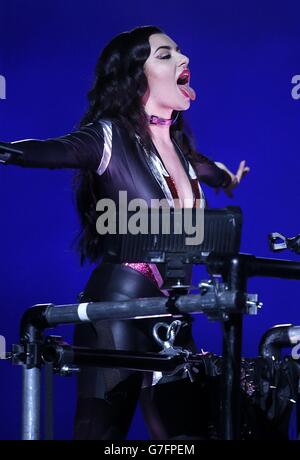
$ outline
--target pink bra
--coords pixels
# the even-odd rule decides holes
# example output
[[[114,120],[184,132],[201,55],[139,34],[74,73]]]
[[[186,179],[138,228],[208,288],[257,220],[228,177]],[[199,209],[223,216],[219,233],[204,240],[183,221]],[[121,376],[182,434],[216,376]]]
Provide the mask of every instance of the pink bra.
[[[122,264],[122,265],[127,266],[139,272],[145,276],[153,283],[159,288],[163,294],[169,296],[168,291],[161,289],[160,289],[162,285],[163,284],[163,280],[161,275],[156,265],[151,263],[127,263],[127,262]]]

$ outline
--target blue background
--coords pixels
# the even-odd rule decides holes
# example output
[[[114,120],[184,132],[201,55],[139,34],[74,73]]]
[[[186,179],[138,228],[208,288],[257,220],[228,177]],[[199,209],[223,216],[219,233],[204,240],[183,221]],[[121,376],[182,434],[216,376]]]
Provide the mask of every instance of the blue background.
[[[199,95],[187,115],[201,151],[235,171],[240,161],[246,159],[252,170],[236,190],[234,200],[205,188],[211,206],[220,207],[230,204],[242,206],[244,215],[242,251],[268,257],[274,256],[268,249],[267,235],[272,231],[281,231],[291,237],[300,232],[299,205],[299,135],[300,101],[291,97],[291,78],[300,72],[300,5],[298,1],[254,0],[250,1],[226,0],[180,2],[176,0],[141,2],[136,0],[120,1],[26,0],[1,0],[0,52],[0,74],[5,76],[7,84],[7,98],[0,101],[0,140],[10,141],[28,138],[46,138],[59,136],[73,130],[87,107],[86,94],[93,81],[93,71],[98,55],[103,47],[114,35],[139,25],[155,24],[163,28],[190,58],[192,85]],[[56,304],[72,303],[85,284],[92,267],[80,267],[78,257],[70,245],[79,228],[71,185],[73,172],[26,169],[9,166],[0,168],[1,223],[0,230],[1,253],[0,274],[1,285],[0,294],[1,320],[0,333],[6,337],[8,349],[19,341],[18,332],[20,316],[31,304],[52,302]],[[267,328],[279,323],[299,323],[299,282],[256,278],[249,281],[249,292],[258,292],[264,307],[257,317],[245,317],[243,352],[245,356],[256,356],[260,337]],[[2,361],[0,387],[0,439],[16,439],[20,438],[21,412],[21,367]],[[55,439],[70,439],[75,405],[75,378],[55,377]],[[219,353],[221,349],[220,324],[208,322],[204,316],[198,314],[195,335],[199,347]],[[147,439],[147,431],[138,409],[128,439]],[[63,335],[66,340],[72,341],[72,327],[62,327],[51,332]],[[282,253],[278,257],[299,260],[296,255]],[[194,279],[207,276],[203,269]]]

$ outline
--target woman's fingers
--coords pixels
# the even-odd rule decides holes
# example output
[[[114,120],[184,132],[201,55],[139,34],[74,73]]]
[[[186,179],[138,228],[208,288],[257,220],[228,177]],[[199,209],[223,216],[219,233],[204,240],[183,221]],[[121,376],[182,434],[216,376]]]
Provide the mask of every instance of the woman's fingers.
[[[238,169],[235,175],[229,171],[227,167],[224,165],[220,163],[216,163],[216,164],[227,172],[231,177],[231,182],[229,186],[223,189],[224,192],[228,197],[233,198],[233,194],[232,191],[240,182],[244,175],[248,173],[251,169],[247,166],[246,165],[246,161],[242,160],[239,165]],[[220,192],[218,188],[215,189],[216,193]]]
[[[243,161],[241,161],[235,177],[237,178],[237,183],[239,183],[244,175],[250,171],[250,168],[247,166],[245,166],[246,162],[244,159]]]
[[[239,183],[243,175],[243,173],[245,166],[245,160],[241,161],[235,177],[237,178],[237,182]]]

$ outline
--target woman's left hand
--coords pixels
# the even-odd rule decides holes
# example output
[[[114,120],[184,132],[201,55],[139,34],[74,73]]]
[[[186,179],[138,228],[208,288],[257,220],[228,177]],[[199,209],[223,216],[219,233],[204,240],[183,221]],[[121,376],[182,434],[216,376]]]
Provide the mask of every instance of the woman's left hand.
[[[237,171],[236,174],[232,173],[224,164],[219,162],[215,162],[216,165],[221,169],[222,169],[228,173],[231,177],[231,182],[227,187],[223,189],[227,196],[231,197],[232,199],[233,195],[232,190],[240,183],[242,179],[250,170],[250,168],[246,165],[246,161],[244,160],[242,161],[241,161]],[[220,189],[216,189],[217,193]]]

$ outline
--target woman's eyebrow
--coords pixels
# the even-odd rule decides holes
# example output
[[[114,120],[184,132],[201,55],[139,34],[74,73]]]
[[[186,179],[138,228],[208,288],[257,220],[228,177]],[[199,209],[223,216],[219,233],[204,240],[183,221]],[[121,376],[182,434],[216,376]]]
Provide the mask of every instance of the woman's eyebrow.
[[[158,47],[155,52],[155,54],[158,50],[163,49],[172,50],[172,47],[167,45],[163,45],[163,46]],[[180,49],[177,45],[176,50],[178,53],[180,50]]]

